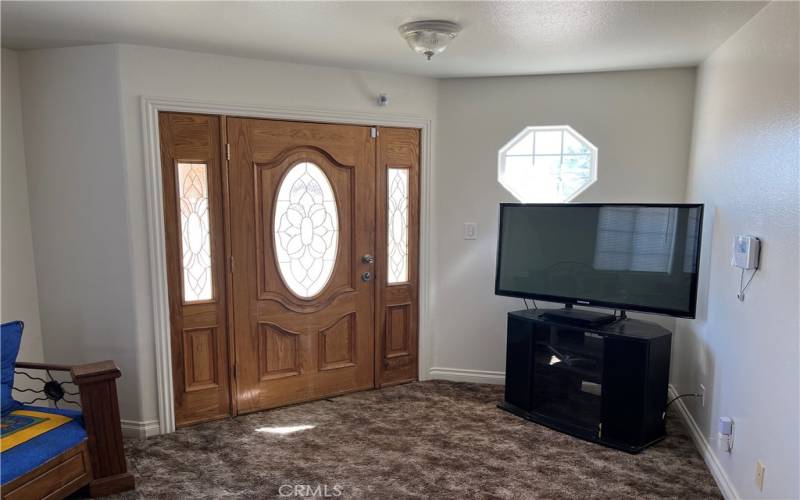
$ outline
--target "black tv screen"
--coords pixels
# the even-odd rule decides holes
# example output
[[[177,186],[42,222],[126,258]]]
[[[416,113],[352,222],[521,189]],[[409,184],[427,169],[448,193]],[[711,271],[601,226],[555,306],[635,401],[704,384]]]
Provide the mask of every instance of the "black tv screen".
[[[695,314],[703,205],[671,204],[527,204],[503,203],[500,207],[500,218],[495,293],[500,295],[663,314],[693,318]]]

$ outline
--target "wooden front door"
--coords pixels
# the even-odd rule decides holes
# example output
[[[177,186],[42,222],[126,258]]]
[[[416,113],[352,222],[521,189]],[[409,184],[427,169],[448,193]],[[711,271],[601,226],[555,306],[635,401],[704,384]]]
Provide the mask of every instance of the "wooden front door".
[[[164,215],[169,292],[173,389],[177,426],[359,390],[416,380],[418,366],[419,228],[419,130],[409,129],[308,123],[164,112],[159,114],[164,196]]]
[[[227,118],[227,139],[230,145],[229,176],[230,238],[237,412],[241,413],[374,387],[374,329],[376,213],[376,181],[375,142],[369,127],[291,122],[256,119]]]

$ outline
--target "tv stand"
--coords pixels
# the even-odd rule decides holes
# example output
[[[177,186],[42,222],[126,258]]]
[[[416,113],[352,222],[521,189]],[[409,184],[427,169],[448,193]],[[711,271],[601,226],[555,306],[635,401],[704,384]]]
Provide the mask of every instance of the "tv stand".
[[[615,314],[573,308],[571,304],[566,304],[564,309],[559,309],[547,310],[542,313],[542,317],[558,322],[572,324],[579,326],[591,327],[611,323],[617,320]]]
[[[524,418],[580,438],[633,453],[637,453],[665,437],[664,412],[666,407],[671,343],[671,332],[657,324],[634,319],[621,320],[600,325],[584,326],[560,320],[559,310],[524,310],[508,313],[505,400],[499,407]]]

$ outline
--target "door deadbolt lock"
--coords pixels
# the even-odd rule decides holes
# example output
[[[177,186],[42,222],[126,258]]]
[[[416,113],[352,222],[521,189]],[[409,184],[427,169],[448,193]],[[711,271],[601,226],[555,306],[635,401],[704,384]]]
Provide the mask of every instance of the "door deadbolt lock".
[[[370,272],[365,272],[361,274],[362,281],[366,282],[370,280],[372,276]]]
[[[367,254],[366,254],[362,256],[362,262],[366,264],[371,264],[375,262],[375,257],[371,255]]]

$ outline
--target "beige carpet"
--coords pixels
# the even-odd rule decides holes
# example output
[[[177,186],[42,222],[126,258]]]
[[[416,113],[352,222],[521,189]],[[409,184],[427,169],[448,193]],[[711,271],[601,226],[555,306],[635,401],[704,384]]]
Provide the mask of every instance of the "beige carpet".
[[[174,434],[126,443],[129,460],[137,479],[137,491],[123,498],[281,498],[342,498],[396,499],[401,498],[506,498],[510,499],[547,498],[721,498],[720,492],[677,415],[668,416],[668,439],[636,456],[579,440],[519,418],[494,407],[502,398],[502,386],[432,381],[364,392],[240,417],[180,430]]]

